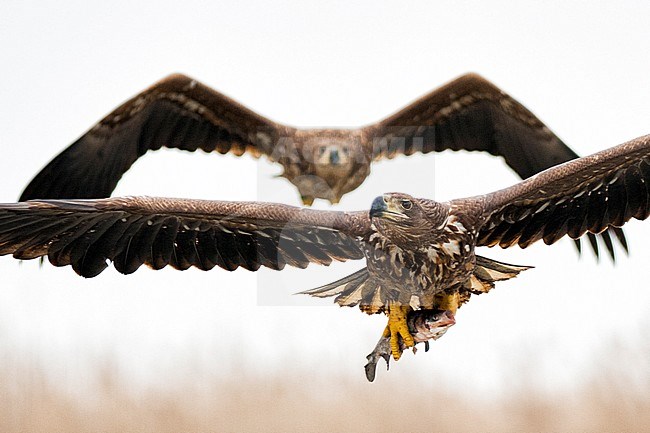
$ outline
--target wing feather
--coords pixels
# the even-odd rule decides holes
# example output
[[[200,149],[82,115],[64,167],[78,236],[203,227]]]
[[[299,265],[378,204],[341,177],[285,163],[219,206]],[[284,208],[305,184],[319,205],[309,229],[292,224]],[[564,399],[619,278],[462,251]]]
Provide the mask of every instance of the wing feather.
[[[361,240],[371,228],[367,212],[352,213],[314,210],[276,204],[251,202],[225,202],[152,198],[116,198],[95,200],[52,200],[0,205],[0,255],[11,254],[20,260],[47,256],[54,266],[71,265],[78,274],[87,277],[99,275],[111,261],[119,272],[127,274],[134,272],[144,264],[156,270],[169,265],[182,270],[193,266],[207,271],[217,266],[227,270],[236,270],[239,266],[254,272],[262,266],[281,270],[286,264],[301,268],[311,263],[329,265],[333,260],[342,261],[362,258]]]
[[[650,213],[650,199],[647,186],[650,181],[650,134],[593,155],[575,160],[547,170],[512,187],[483,196],[466,199],[472,202],[464,205],[472,206],[478,201],[483,203],[485,220],[479,231],[478,245],[509,247],[517,244],[523,248],[541,239],[551,245],[566,234],[575,239],[587,233],[600,233],[612,225],[621,226],[631,218],[646,219]],[[609,250],[613,248],[610,235],[602,238]],[[590,242],[595,242],[596,238],[590,237]],[[457,205],[463,205],[460,199]]]
[[[554,165],[573,159],[578,156],[542,123],[537,117],[521,104],[490,82],[477,74],[471,73],[462,76],[421,98],[378,124],[367,128],[374,141],[373,154],[375,159],[388,158],[401,154],[425,153],[449,149],[454,150],[486,151],[496,156],[502,156],[508,165],[524,179]]]
[[[207,152],[232,153],[240,155],[247,151],[256,156],[263,154],[272,155],[272,144],[276,143],[280,134],[287,134],[293,129],[273,122],[257,114],[227,97],[184,75],[174,74],[160,81],[124,103],[109,114],[55,158],[39,172],[22,193],[20,201],[35,199],[96,198],[109,197],[122,176],[136,160],[150,150],[157,150],[163,147],[194,151],[200,149]]]

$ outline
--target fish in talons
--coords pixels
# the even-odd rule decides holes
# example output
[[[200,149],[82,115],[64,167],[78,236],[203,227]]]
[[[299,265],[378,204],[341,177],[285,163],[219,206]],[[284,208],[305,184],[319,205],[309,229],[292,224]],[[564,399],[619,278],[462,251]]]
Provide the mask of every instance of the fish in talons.
[[[435,341],[445,334],[448,329],[455,324],[454,314],[449,310],[430,309],[411,311],[407,317],[407,322],[409,331],[413,337],[415,344],[424,343],[425,353],[429,348],[429,341]],[[368,363],[364,366],[367,380],[373,382],[375,378],[377,365],[380,359],[384,358],[388,371],[391,356],[390,335],[382,335],[374,349],[367,357]],[[401,336],[398,341],[400,353],[406,350],[407,348]],[[417,348],[413,345],[413,352],[416,354]]]

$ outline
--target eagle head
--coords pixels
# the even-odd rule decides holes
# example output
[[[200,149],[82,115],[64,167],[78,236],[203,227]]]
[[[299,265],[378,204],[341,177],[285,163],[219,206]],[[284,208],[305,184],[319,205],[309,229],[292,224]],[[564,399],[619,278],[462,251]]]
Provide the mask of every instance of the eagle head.
[[[315,198],[325,199],[334,204],[338,203],[344,194],[355,189],[363,182],[370,172],[370,157],[362,144],[364,139],[359,130],[301,130],[296,132],[294,139],[302,157],[290,169],[285,167],[285,176],[298,188],[305,205],[311,205]]]
[[[439,232],[443,231],[449,211],[448,205],[430,200],[419,199],[403,193],[386,193],[373,200],[369,214],[377,230],[397,244],[401,246],[407,245],[411,246],[434,240]]]

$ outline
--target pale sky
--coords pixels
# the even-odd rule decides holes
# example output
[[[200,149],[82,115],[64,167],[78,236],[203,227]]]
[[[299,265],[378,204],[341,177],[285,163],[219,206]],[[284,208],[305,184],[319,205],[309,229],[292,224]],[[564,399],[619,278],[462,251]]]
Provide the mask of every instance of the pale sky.
[[[650,48],[650,3],[643,1],[601,2],[338,1],[232,2],[68,2],[64,3],[8,1],[0,3],[0,119],[0,202],[12,202],[41,167],[117,105],[173,71],[186,73],[273,120],[295,126],[332,127],[356,126],[378,121],[434,88],[468,71],[478,72],[522,102],[579,154],[589,154],[650,132]],[[164,385],[172,377],[191,380],[236,371],[251,375],[284,374],[290,371],[321,382],[337,374],[362,383],[365,359],[384,327],[386,319],[331,305],[330,301],[291,295],[342,277],[364,266],[359,262],[281,272],[141,270],[125,277],[111,269],[86,281],[67,268],[42,267],[4,257],[0,259],[0,351],[38,366],[47,365],[56,377],[88,384],[96,361],[117,362],[126,378]],[[648,379],[646,370],[634,367],[649,362],[650,290],[647,280],[649,224],[636,222],[626,226],[631,252],[614,266],[605,256],[598,265],[589,250],[579,259],[569,241],[519,250],[483,249],[479,254],[511,263],[536,266],[486,295],[477,297],[459,311],[456,325],[426,353],[408,354],[387,373],[380,370],[377,380],[395,382],[409,378],[427,383],[445,376],[446,384],[469,394],[498,392],[513,386],[508,375],[512,367],[530,373],[529,381],[545,389],[572,388],[590,374],[606,373],[612,367],[599,358],[608,345],[638,348],[640,354],[617,360],[637,384]],[[164,151],[146,154],[124,177],[114,195],[157,195],[229,200],[264,200],[299,205],[298,193],[285,179],[274,179],[280,168],[251,158]],[[404,157],[374,165],[369,179],[335,208],[350,210],[368,209],[374,196],[394,190],[441,200],[484,193],[518,181],[501,160],[489,156],[450,152],[436,155]]]

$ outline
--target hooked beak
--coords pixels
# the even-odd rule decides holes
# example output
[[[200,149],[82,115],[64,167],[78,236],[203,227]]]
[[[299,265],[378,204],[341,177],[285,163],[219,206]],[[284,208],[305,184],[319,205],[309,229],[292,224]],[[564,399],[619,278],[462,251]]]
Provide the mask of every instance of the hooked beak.
[[[379,196],[374,199],[371,206],[370,211],[369,213],[370,217],[376,217],[380,216],[385,212],[388,210],[386,202],[384,200],[383,196]]]
[[[331,150],[329,157],[331,165],[337,165],[340,163],[340,159],[338,150],[335,149]]]
[[[392,200],[390,200],[388,195],[384,195],[377,197],[373,200],[369,214],[371,218],[376,217],[380,217],[392,219],[401,219],[407,217],[393,204]]]

